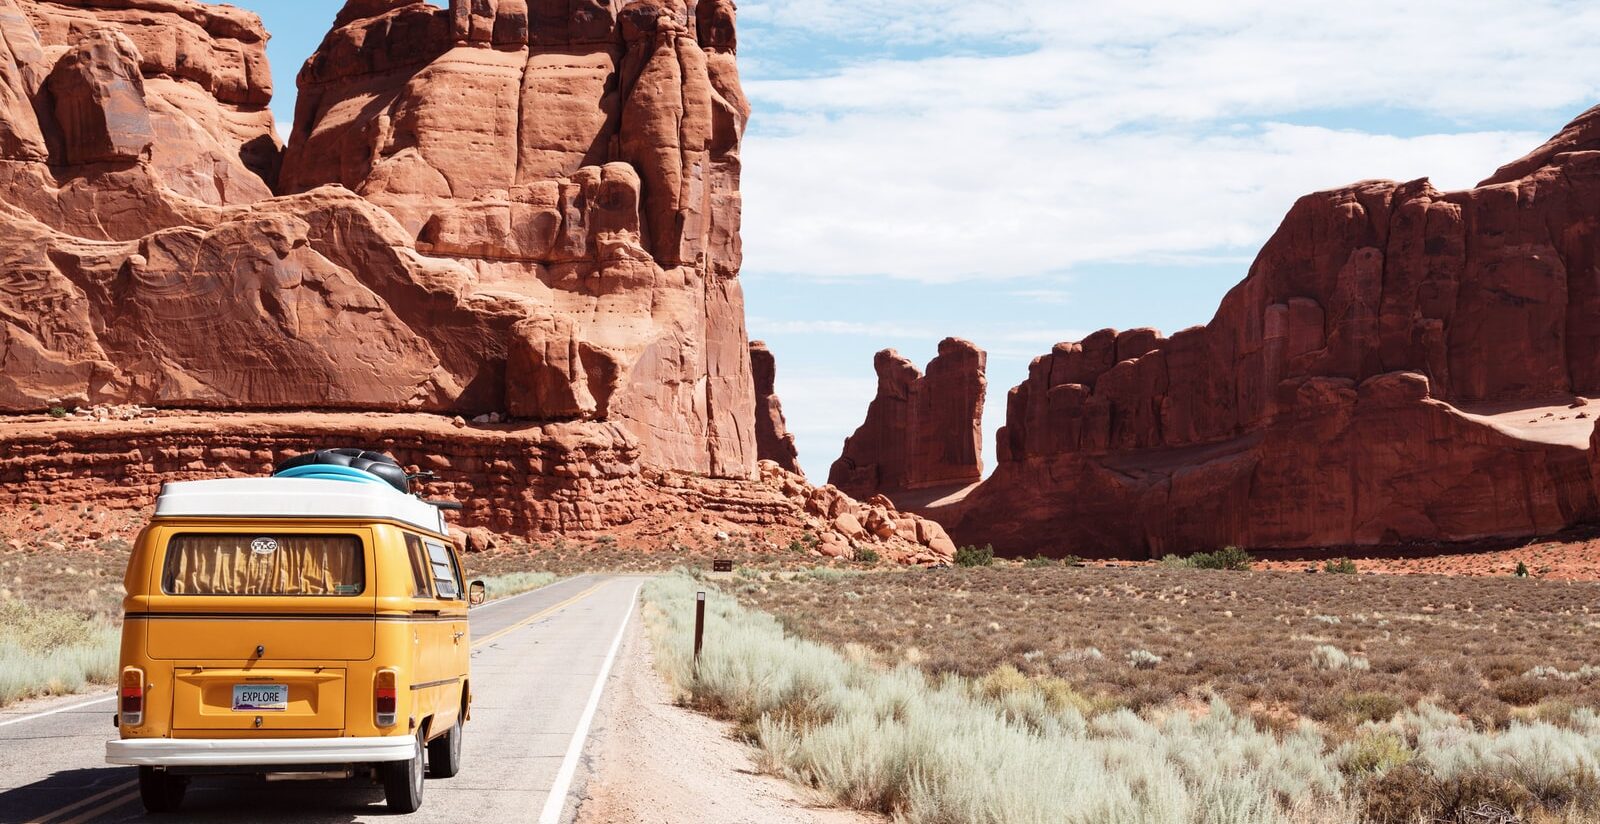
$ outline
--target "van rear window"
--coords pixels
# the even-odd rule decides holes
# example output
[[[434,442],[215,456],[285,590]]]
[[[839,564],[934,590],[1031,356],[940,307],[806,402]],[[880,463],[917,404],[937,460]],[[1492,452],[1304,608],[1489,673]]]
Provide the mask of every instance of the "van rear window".
[[[236,596],[251,595],[322,596],[355,596],[365,591],[364,562],[360,539],[352,535],[238,534],[178,534],[168,542],[163,577],[163,592],[173,595]]]

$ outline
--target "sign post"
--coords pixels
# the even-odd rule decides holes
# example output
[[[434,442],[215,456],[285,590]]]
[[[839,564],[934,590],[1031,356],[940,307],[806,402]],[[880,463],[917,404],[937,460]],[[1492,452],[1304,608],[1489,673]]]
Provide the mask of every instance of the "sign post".
[[[703,640],[706,599],[706,593],[702,591],[697,593],[694,638],[694,668],[697,673],[700,660]]]

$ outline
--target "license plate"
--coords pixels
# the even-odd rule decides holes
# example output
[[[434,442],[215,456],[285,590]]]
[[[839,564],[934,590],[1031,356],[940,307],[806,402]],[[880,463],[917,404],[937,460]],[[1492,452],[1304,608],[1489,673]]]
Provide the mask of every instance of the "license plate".
[[[287,685],[275,684],[250,684],[246,685],[233,685],[233,712],[279,712],[287,710],[288,690]]]

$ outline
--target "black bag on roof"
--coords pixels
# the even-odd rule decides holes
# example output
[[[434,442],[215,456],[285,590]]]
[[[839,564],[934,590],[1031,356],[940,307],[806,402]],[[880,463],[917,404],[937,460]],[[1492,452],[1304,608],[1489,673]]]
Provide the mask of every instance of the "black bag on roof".
[[[382,453],[353,448],[336,448],[317,450],[284,460],[274,470],[275,474],[300,466],[319,465],[343,466],[365,471],[377,476],[401,492],[409,493],[409,480],[405,471],[392,457]]]

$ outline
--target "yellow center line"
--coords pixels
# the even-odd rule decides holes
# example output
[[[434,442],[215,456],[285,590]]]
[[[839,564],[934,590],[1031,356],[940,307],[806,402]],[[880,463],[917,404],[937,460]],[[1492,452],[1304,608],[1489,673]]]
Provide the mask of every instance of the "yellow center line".
[[[138,799],[137,792],[130,792],[123,795],[118,796],[103,804],[64,821],[58,822],[58,824],[82,824],[112,810],[124,806]]]
[[[529,624],[570,605],[592,594],[607,582],[602,581],[566,600],[545,609],[474,642],[472,646],[476,648],[483,646]]]
[[[46,814],[42,817],[29,819],[27,824],[47,824],[53,818],[67,814],[79,808],[99,800],[106,796],[132,788],[137,782],[133,780],[114,786]]]

